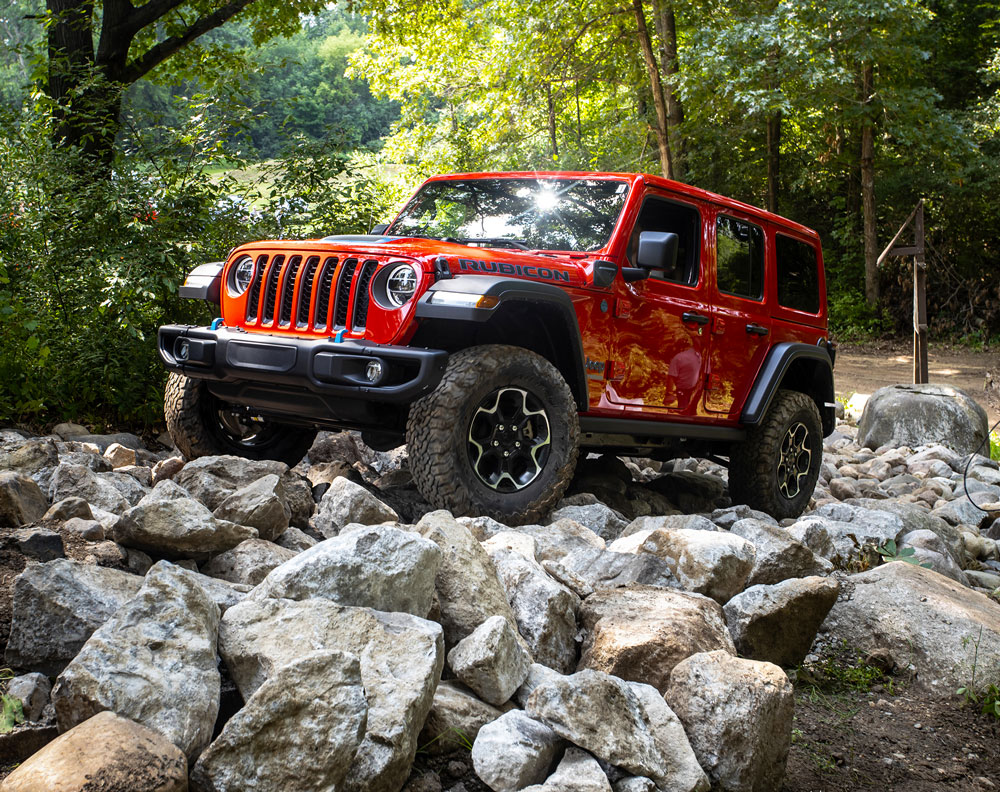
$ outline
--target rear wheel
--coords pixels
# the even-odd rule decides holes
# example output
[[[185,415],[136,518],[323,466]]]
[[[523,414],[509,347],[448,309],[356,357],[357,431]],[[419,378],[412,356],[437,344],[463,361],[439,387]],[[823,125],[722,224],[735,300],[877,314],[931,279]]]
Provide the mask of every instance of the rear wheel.
[[[805,393],[779,389],[762,424],[749,428],[745,441],[731,449],[729,479],[730,496],[734,503],[743,503],[779,519],[799,516],[808,505],[816,485],[822,460],[822,423],[816,403]]]
[[[457,515],[483,514],[514,525],[541,519],[556,504],[570,482],[575,468],[579,430],[576,404],[566,382],[556,368],[542,356],[517,346],[487,345],[453,353],[440,386],[412,406],[407,425],[408,457],[414,480],[422,495],[435,507],[447,509]]]
[[[221,401],[207,390],[207,382],[170,372],[165,390],[164,411],[168,430],[177,448],[187,459],[217,455],[233,455],[256,460],[273,459],[294,466],[306,455],[316,435],[316,430],[286,425],[253,415],[250,411]]]

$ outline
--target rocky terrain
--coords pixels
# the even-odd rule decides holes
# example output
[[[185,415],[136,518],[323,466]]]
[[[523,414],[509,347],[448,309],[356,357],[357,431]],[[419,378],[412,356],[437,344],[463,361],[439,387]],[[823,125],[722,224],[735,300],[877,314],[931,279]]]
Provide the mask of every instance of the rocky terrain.
[[[876,394],[858,425],[844,420],[826,441],[820,482],[808,512],[784,523],[728,501],[725,469],[711,461],[589,458],[581,462],[573,487],[545,525],[512,526],[430,510],[411,485],[404,449],[375,454],[349,433],[323,434],[297,468],[224,456],[185,461],[127,434],[93,435],[71,423],[44,437],[0,429],[0,649],[11,672],[0,684],[16,727],[0,736],[0,764],[9,772],[0,790],[282,790],[615,792],[866,788],[862,775],[816,787],[804,764],[813,756],[834,775],[855,749],[822,753],[825,696],[837,679],[860,689],[865,718],[888,732],[875,761],[885,772],[921,761],[935,743],[947,747],[928,772],[952,789],[986,790],[1000,787],[995,731],[987,719],[970,737],[940,713],[959,712],[958,687],[983,697],[1000,685],[1000,514],[979,507],[1000,502],[999,465],[970,451],[986,421],[957,394],[926,390]],[[911,729],[928,737],[906,754]]]

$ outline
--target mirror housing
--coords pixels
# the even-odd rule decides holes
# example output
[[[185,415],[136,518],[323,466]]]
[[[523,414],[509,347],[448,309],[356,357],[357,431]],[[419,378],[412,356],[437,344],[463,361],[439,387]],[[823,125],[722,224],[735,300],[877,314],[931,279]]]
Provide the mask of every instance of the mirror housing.
[[[644,231],[640,233],[637,261],[639,267],[649,270],[661,270],[670,271],[676,266],[679,244],[679,238],[676,233],[668,232]]]
[[[387,223],[379,224],[373,226],[370,231],[370,235],[379,235],[383,234],[389,226],[388,222]]]

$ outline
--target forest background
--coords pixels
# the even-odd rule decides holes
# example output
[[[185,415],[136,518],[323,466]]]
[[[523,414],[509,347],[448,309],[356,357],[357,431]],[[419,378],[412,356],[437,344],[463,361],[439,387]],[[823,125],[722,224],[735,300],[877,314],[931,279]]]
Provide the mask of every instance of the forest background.
[[[824,241],[832,330],[842,338],[907,333],[911,319],[909,262],[897,258],[876,271],[875,257],[921,197],[926,200],[931,334],[975,345],[1000,344],[1000,0],[424,0],[361,0],[339,5],[307,0],[0,0],[0,421],[41,421],[66,417],[98,423],[153,424],[161,417],[163,372],[155,352],[155,328],[165,322],[209,322],[208,308],[177,298],[177,287],[189,270],[248,239],[362,232],[390,218],[424,177],[437,172],[503,169],[643,171],[662,174],[780,212],[819,231]]]

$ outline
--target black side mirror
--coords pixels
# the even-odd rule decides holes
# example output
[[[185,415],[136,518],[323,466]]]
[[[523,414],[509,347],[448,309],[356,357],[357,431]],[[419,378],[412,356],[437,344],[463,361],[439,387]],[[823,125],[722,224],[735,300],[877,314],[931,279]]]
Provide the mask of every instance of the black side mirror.
[[[384,233],[390,225],[386,223],[374,225],[371,229],[370,234],[373,235],[380,235]]]
[[[673,270],[677,261],[679,242],[679,238],[676,233],[666,232],[644,231],[640,233],[637,262],[640,267],[651,270]]]

